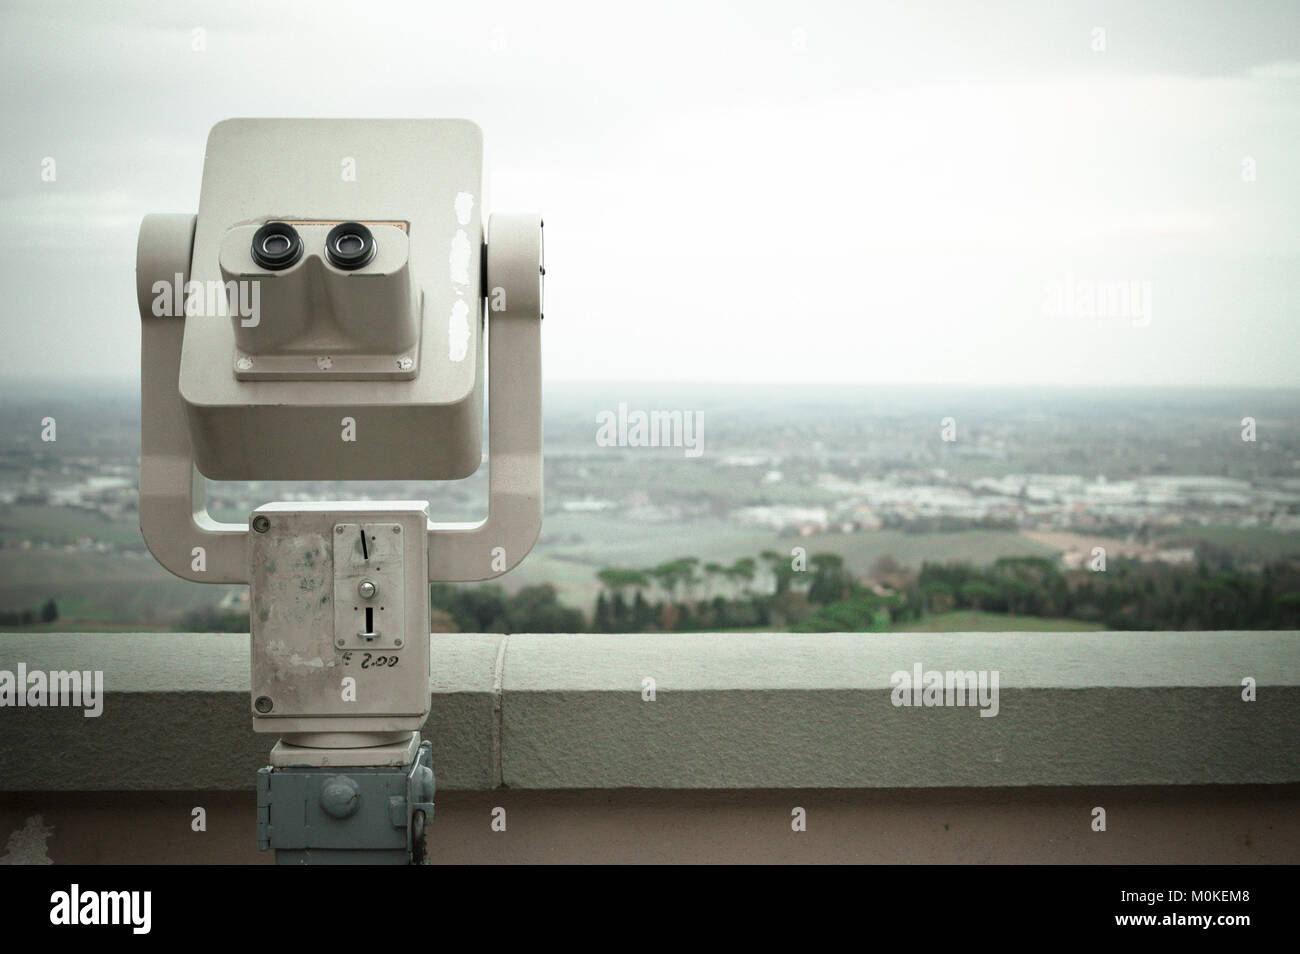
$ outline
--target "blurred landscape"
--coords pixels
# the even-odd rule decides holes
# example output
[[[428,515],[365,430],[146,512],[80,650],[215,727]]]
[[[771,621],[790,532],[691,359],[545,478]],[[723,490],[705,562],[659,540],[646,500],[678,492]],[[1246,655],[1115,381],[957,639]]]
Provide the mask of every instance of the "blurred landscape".
[[[496,583],[432,587],[435,630],[574,631],[897,629],[966,630],[1297,628],[1300,620],[1300,392],[1253,390],[966,390],[790,386],[551,385],[546,394],[546,514],[541,538],[524,564]],[[172,578],[150,556],[139,533],[136,494],[140,444],[138,394],[129,385],[77,385],[6,389],[0,414],[0,628],[70,631],[246,629],[247,587],[195,584]],[[209,506],[217,518],[240,521],[265,501],[302,499],[429,499],[434,520],[472,520],[486,515],[486,467],[455,483],[209,483]],[[702,422],[702,454],[691,457],[680,447],[600,446],[596,416],[620,406],[682,412]]]

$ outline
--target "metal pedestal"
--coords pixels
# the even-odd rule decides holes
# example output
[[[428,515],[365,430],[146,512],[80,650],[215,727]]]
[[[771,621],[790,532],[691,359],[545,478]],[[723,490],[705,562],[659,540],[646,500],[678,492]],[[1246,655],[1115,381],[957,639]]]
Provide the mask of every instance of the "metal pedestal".
[[[427,832],[434,813],[435,782],[429,741],[421,742],[413,732],[408,743],[367,749],[305,750],[279,743],[271,755],[273,764],[258,771],[258,848],[276,850],[276,864],[427,864]],[[386,764],[356,764],[368,759]],[[315,764],[288,764],[297,761]]]

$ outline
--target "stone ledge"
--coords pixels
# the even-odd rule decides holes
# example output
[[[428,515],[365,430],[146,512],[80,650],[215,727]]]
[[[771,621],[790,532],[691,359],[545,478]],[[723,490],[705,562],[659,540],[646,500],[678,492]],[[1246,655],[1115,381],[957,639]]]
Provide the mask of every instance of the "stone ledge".
[[[531,789],[816,789],[1140,785],[1268,784],[1300,782],[1300,632],[895,634],[433,635],[431,714],[425,727],[442,790]],[[91,720],[70,709],[0,709],[0,791],[249,790],[275,739],[252,733],[249,714],[248,636],[227,634],[1,634],[0,669],[102,669],[107,693],[103,716]],[[920,663],[925,670],[999,671],[999,714],[985,719],[973,708],[894,707],[890,675]],[[1250,675],[1258,685],[1258,702],[1241,701],[1241,680]],[[654,679],[655,701],[643,701],[643,679]]]

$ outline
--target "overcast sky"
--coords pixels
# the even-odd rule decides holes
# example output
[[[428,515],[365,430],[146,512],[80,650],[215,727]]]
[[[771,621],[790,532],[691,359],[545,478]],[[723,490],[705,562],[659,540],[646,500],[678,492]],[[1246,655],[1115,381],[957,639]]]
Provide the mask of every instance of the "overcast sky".
[[[1300,2],[591,4],[367,3],[66,4],[42,0],[0,12],[4,109],[1,258],[4,281],[0,377],[137,377],[139,331],[132,284],[137,227],[146,212],[197,210],[205,136],[214,122],[234,116],[407,116],[472,118],[485,130],[490,210],[540,210],[547,221],[546,377],[553,381],[592,380],[1111,385],[1300,385]],[[1120,283],[1134,291],[1132,314],[1101,316],[1087,310],[1088,283]],[[44,158],[56,159],[57,181],[41,181]]]

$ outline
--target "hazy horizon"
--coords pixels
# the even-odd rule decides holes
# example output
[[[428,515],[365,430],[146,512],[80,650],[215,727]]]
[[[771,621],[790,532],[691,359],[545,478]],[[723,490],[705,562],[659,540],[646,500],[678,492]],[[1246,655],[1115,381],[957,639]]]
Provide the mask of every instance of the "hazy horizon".
[[[144,213],[196,210],[207,130],[233,116],[461,116],[484,129],[488,210],[541,210],[548,225],[544,368],[548,380],[823,382],[850,384],[1287,387],[1300,386],[1300,186],[1300,8],[1289,3],[931,2],[912,4],[666,4],[629,28],[600,4],[543,11],[523,3],[446,6],[373,2],[361,18],[342,5],[88,5],[57,2],[8,4],[0,14],[0,70],[8,89],[1,189],[5,291],[0,380],[48,374],[134,379],[139,361],[133,266],[137,228]],[[1119,315],[1089,305],[1104,286],[1133,292]],[[295,82],[267,86],[267,64]]]

